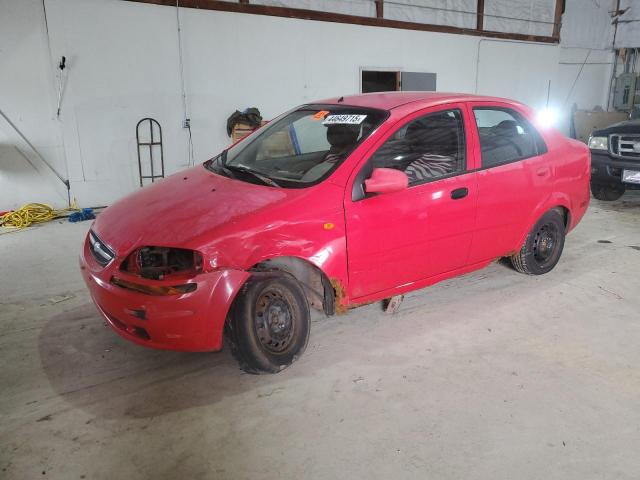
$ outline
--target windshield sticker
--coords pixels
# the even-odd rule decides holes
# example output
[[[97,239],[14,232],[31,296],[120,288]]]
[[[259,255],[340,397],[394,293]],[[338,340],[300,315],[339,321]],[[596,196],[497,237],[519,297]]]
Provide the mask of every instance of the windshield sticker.
[[[312,117],[315,120],[319,120],[324,119],[330,112],[328,111],[322,110],[318,112]]]
[[[343,115],[330,115],[323,121],[323,125],[345,124],[354,125],[360,125],[367,117],[367,115],[341,114]]]

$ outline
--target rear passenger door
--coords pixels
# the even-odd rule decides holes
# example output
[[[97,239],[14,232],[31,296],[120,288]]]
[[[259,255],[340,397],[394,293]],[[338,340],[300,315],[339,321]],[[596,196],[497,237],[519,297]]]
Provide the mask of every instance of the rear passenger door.
[[[469,263],[475,263],[509,254],[519,247],[518,242],[523,233],[532,212],[538,204],[546,199],[551,189],[552,170],[546,158],[547,149],[541,136],[521,112],[506,104],[478,102],[469,104],[476,127],[474,130],[476,155],[481,161],[477,175],[478,195],[476,229],[469,259]]]

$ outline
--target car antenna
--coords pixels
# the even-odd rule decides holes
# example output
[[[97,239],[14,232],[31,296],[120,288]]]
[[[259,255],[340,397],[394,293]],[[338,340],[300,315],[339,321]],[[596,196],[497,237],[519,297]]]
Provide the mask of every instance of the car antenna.
[[[338,102],[342,102],[344,101],[344,97],[342,95],[338,100]]]

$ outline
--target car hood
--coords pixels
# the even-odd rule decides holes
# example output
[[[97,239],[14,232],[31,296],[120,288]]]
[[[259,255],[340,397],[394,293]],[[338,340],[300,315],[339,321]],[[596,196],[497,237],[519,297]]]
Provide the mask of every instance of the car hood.
[[[284,189],[252,184],[230,179],[213,173],[201,166],[197,166],[174,175],[139,190],[123,198],[99,214],[92,228],[100,239],[121,255],[137,247],[145,245],[162,246],[177,246],[185,248],[198,248],[198,239],[219,227],[233,225],[241,218],[285,201],[300,194],[300,190]]]
[[[604,136],[616,133],[620,134],[624,133],[628,134],[631,133],[640,134],[640,120],[636,119],[616,123],[609,126],[605,128],[593,131],[591,135],[594,136]]]

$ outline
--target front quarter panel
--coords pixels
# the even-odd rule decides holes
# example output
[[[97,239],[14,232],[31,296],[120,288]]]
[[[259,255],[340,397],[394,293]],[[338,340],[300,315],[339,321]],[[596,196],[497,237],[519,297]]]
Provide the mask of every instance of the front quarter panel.
[[[274,207],[259,211],[217,232],[212,241],[201,248],[206,258],[214,259],[217,268],[230,268],[248,270],[257,264],[266,260],[284,256],[300,258],[316,266],[330,279],[335,279],[346,284],[346,246],[343,204],[344,187],[326,181],[318,185],[302,190],[300,194],[293,196],[287,201]]]

